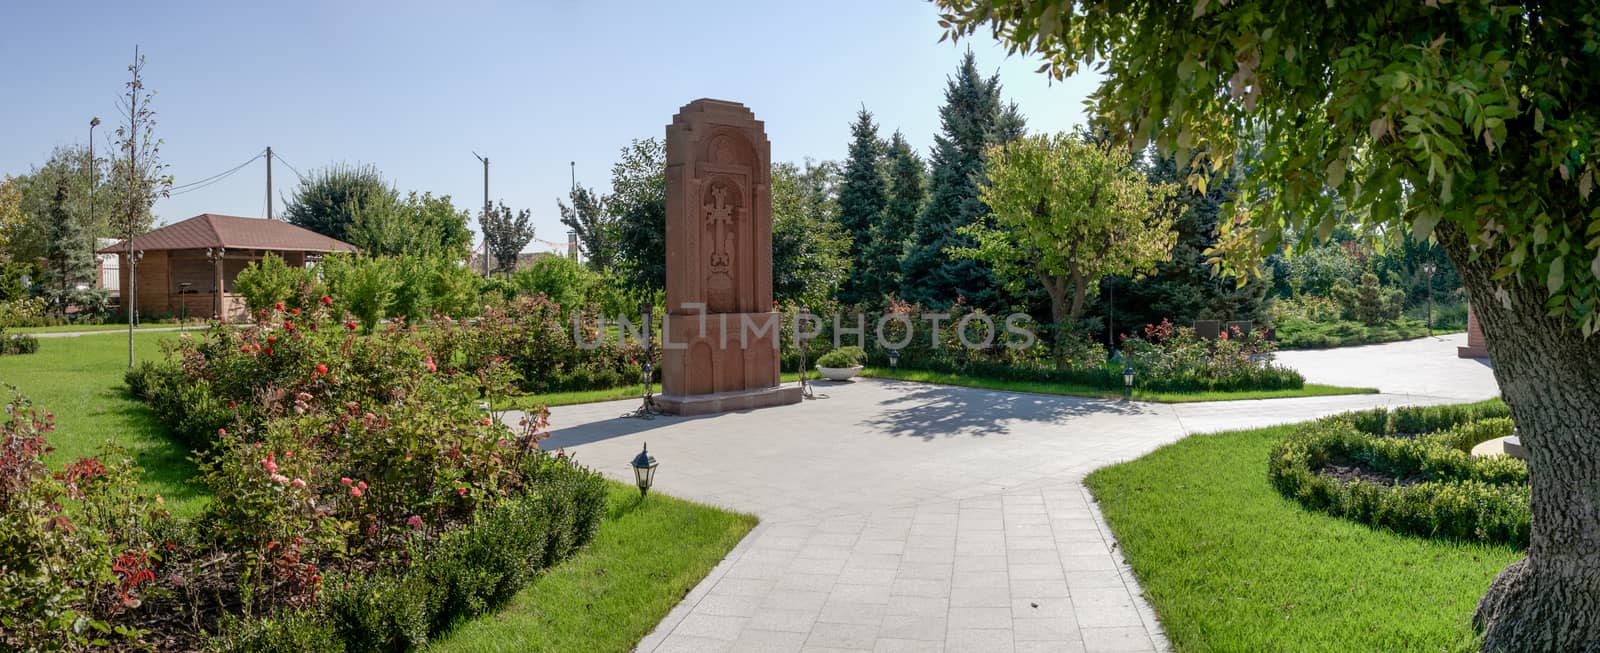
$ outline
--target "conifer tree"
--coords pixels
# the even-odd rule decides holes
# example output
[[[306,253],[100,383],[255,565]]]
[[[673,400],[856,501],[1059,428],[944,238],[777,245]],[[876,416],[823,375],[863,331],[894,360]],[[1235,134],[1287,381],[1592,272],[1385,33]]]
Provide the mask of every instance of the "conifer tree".
[[[838,199],[839,221],[849,238],[851,271],[840,290],[839,299],[848,305],[881,300],[875,267],[871,264],[874,228],[883,218],[888,192],[882,164],[885,147],[879,138],[872,114],[863,107],[851,127],[852,137]]]
[[[69,209],[68,187],[65,180],[58,180],[54,197],[48,212],[49,228],[47,250],[47,287],[61,291],[71,290],[82,284],[93,282],[94,263],[91,243],[79,219]]]
[[[879,298],[899,293],[901,282],[901,264],[904,257],[909,235],[914,228],[925,199],[925,170],[923,162],[911,148],[901,133],[897,131],[892,135],[885,157],[885,167],[889,180],[888,200],[881,218],[872,229],[866,260],[862,262],[874,284],[874,295]]]
[[[999,77],[984,78],[979,74],[972,52],[968,52],[945,90],[946,104],[940,109],[942,133],[935,138],[928,201],[916,223],[909,248],[902,264],[901,296],[906,300],[931,306],[946,306],[960,299],[982,308],[999,309],[1007,303],[1007,296],[985,261],[952,257],[947,251],[976,244],[957,230],[984,218],[988,211],[977,197],[985,166],[985,147],[1006,142],[1023,134],[1023,119],[1015,106],[1001,103]]]

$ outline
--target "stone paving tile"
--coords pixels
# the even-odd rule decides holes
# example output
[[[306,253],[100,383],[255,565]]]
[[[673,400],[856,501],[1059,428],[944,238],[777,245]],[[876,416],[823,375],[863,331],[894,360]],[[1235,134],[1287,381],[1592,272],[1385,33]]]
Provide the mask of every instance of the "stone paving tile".
[[[647,437],[662,462],[656,490],[759,515],[763,521],[637,646],[640,653],[667,651],[1163,651],[1170,648],[1089,492],[1080,484],[1084,474],[1107,464],[1131,459],[1189,433],[1287,423],[1373,406],[1452,403],[1497,395],[1491,370],[1453,357],[1455,343],[1445,338],[1329,352],[1287,352],[1278,359],[1302,370],[1311,382],[1364,386],[1376,378],[1388,394],[1168,405],[1029,395],[875,380],[826,389],[827,400],[705,418],[664,417],[649,423],[616,419],[621,402],[556,408],[550,448],[569,448],[585,460],[629,460]],[[632,481],[625,464],[596,468],[615,479]]]

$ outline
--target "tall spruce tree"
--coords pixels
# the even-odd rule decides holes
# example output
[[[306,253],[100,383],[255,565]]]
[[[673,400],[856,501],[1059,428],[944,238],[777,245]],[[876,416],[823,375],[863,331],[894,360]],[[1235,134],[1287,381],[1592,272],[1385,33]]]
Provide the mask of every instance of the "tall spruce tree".
[[[902,133],[896,131],[892,136],[886,152],[885,168],[889,179],[888,200],[881,218],[873,227],[866,258],[857,265],[866,267],[868,277],[874,282],[874,297],[880,298],[901,292],[901,266],[908,240],[908,235],[912,233],[926,196],[925,183],[926,172],[922,161],[906,141]]]
[[[932,155],[931,185],[928,201],[916,223],[909,248],[902,264],[901,296],[906,300],[931,306],[946,306],[960,299],[986,309],[1003,309],[1010,299],[985,262],[948,256],[949,249],[975,246],[973,239],[956,230],[983,218],[988,210],[977,197],[985,166],[984,148],[992,144],[1003,143],[1023,135],[1024,121],[1014,105],[1001,102],[998,76],[984,78],[979,74],[973,54],[969,51],[945,89],[946,104],[940,109],[942,133],[936,137]]]
[[[880,139],[871,113],[863,106],[851,128],[852,138],[838,199],[839,221],[849,238],[851,269],[839,292],[839,299],[846,304],[875,302],[881,299],[880,286],[874,274],[876,270],[870,265],[874,226],[882,220],[888,199],[887,182],[883,173],[884,144]]]
[[[48,212],[48,231],[46,287],[53,290],[66,291],[74,289],[81,284],[92,283],[94,270],[93,250],[89,236],[79,218],[70,210],[69,187],[64,179],[58,179],[53,200]]]

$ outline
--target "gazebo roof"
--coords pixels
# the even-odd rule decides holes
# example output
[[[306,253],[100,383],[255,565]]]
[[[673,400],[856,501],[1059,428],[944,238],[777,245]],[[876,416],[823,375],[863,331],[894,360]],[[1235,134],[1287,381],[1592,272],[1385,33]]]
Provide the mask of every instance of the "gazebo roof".
[[[347,243],[283,221],[212,214],[203,214],[136,236],[133,240],[133,249],[145,251],[178,250],[216,248],[319,252],[356,252],[357,248]],[[126,252],[126,240],[98,251],[104,255]]]

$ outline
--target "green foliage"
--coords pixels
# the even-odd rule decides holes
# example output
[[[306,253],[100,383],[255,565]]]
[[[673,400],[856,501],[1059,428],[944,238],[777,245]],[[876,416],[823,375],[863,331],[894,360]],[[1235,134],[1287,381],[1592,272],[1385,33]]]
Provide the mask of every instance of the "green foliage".
[[[348,243],[359,225],[359,233],[369,246],[387,247],[389,243],[384,237],[388,230],[401,228],[393,222],[398,199],[397,192],[384,178],[377,168],[370,165],[356,166],[340,163],[313,172],[302,180],[284,211],[284,215],[288,222]]]
[[[1453,430],[1410,437],[1387,437],[1364,432],[1343,416],[1321,420],[1298,430],[1274,450],[1268,463],[1269,479],[1280,492],[1310,508],[1396,531],[1425,536],[1504,543],[1526,548],[1531,528],[1526,464],[1503,456],[1475,459],[1469,452],[1472,438],[1490,439],[1510,434],[1511,424],[1507,418],[1472,427],[1468,421],[1449,425]],[[1464,409],[1453,413],[1419,412],[1407,419],[1392,413],[1391,428],[1442,426],[1451,419],[1470,419],[1477,409]],[[1396,482],[1381,483],[1360,479],[1347,481],[1322,472],[1328,465],[1353,465]],[[1374,410],[1357,417],[1371,429]]]
[[[1346,308],[1334,299],[1303,295],[1285,299],[1274,300],[1269,308],[1270,322],[1279,346],[1284,349],[1314,349],[1372,344],[1420,338],[1428,334],[1427,324],[1422,321],[1406,318],[1387,320],[1371,325],[1353,320],[1344,319]]]
[[[617,257],[617,218],[606,210],[609,198],[598,194],[591,189],[576,186],[569,194],[571,205],[557,201],[561,223],[575,233],[587,264],[591,270],[600,271],[612,267]]]
[[[469,523],[446,533],[435,542],[416,542],[411,557],[415,562],[396,575],[347,573],[330,580],[318,610],[286,613],[245,624],[212,642],[224,650],[245,652],[285,650],[265,634],[289,630],[290,624],[327,636],[331,643],[318,645],[317,650],[409,650],[423,646],[461,620],[498,608],[516,593],[539,571],[564,559],[592,539],[606,510],[606,485],[600,476],[561,457],[539,452],[528,460],[529,474],[538,490],[503,501],[473,516]]]
[[[388,315],[394,301],[396,292],[403,283],[410,280],[401,278],[389,259],[361,256],[332,255],[325,258],[321,266],[330,294],[340,298],[342,308],[354,316],[367,333],[371,333],[381,319]]]
[[[1376,274],[1366,273],[1361,276],[1360,286],[1352,287],[1346,280],[1333,285],[1332,292],[1333,299],[1341,305],[1343,316],[1369,326],[1382,324],[1400,318],[1404,306],[1405,294],[1402,290],[1381,287]]]
[[[524,209],[515,213],[502,202],[497,209],[492,208],[480,218],[480,225],[484,235],[486,247],[486,255],[490,256],[492,270],[504,273],[514,271],[517,265],[519,253],[534,239],[534,227],[531,222],[531,211]]]
[[[437,257],[460,259],[467,255],[473,236],[468,226],[469,212],[456,209],[448,195],[435,198],[429,193],[417,194],[414,190],[401,200],[395,193],[391,202],[376,202],[355,213],[347,228],[348,241],[367,255],[408,255],[428,258]]]
[[[242,295],[250,312],[254,314],[271,309],[280,304],[304,309],[313,306],[324,293],[323,284],[312,270],[300,267],[289,266],[284,260],[274,253],[268,252],[258,261],[252,262],[239,272],[234,283],[235,291]]]
[[[936,136],[931,161],[932,170],[928,199],[912,231],[909,247],[902,262],[900,296],[910,302],[931,306],[948,306],[960,298],[987,310],[999,310],[1007,303],[992,272],[979,260],[949,257],[949,250],[975,246],[975,241],[958,230],[982,219],[988,210],[979,199],[979,182],[984,178],[986,149],[1021,136],[1021,119],[1013,106],[1001,102],[999,77],[981,78],[973,56],[969,51],[946,87],[945,105],[940,108],[941,133]]]
[[[873,275],[875,271],[870,255],[874,230],[883,219],[888,199],[887,181],[883,172],[884,144],[879,137],[870,112],[862,107],[851,127],[852,140],[849,147],[838,199],[838,221],[849,240],[850,273],[839,290],[838,299],[846,304],[880,301],[879,282]]]
[[[1148,173],[1152,180],[1177,186],[1177,213],[1173,226],[1176,236],[1169,258],[1156,264],[1154,271],[1138,278],[1118,276],[1102,279],[1099,297],[1100,308],[1088,314],[1105,314],[1115,322],[1106,324],[1120,334],[1142,325],[1159,323],[1163,318],[1179,324],[1189,324],[1200,319],[1264,321],[1264,298],[1271,284],[1263,278],[1246,277],[1242,286],[1239,278],[1218,272],[1206,263],[1206,251],[1216,244],[1223,204],[1234,194],[1236,177],[1246,172],[1242,167],[1234,167],[1224,172],[1203,192],[1187,187],[1175,161],[1163,156],[1150,164]]]
[[[15,355],[36,353],[38,345],[37,338],[30,334],[22,333],[7,334],[4,326],[0,324],[0,355]]]
[[[885,155],[888,174],[889,195],[881,218],[873,225],[864,259],[856,264],[866,270],[865,277],[874,281],[873,297],[881,298],[897,295],[902,287],[901,264],[906,252],[909,235],[913,233],[918,215],[922,210],[926,194],[925,185],[926,170],[922,161],[912,149],[900,132],[896,131],[892,136]]]
[[[807,161],[803,167],[786,162],[773,165],[771,191],[773,226],[773,293],[775,302],[786,303],[791,302],[811,307],[820,307],[837,293],[851,268],[850,237],[835,217],[836,205],[835,190],[838,186],[838,167],[830,162],[815,164]]]
[[[1342,283],[1349,284],[1358,280],[1362,273],[1362,266],[1350,253],[1350,247],[1343,243],[1327,243],[1309,249],[1288,259],[1287,284],[1293,293],[1322,297],[1330,296],[1334,287]]]
[[[1551,314],[1566,315],[1590,335],[1600,328],[1600,226],[1600,204],[1593,193],[1600,152],[1600,89],[1589,71],[1600,62],[1600,15],[1583,3],[1511,9],[1483,2],[1445,3],[1381,2],[1359,11],[1335,3],[1285,11],[1277,3],[1196,3],[1192,13],[1147,0],[1118,6],[1070,1],[939,0],[948,36],[969,36],[986,26],[1023,54],[1041,56],[1056,79],[1076,72],[1085,60],[1103,64],[1106,80],[1094,97],[1095,111],[1139,143],[1149,139],[1183,159],[1203,147],[1223,163],[1238,153],[1244,134],[1261,134],[1267,143],[1236,207],[1247,217],[1227,233],[1218,254],[1235,263],[1274,253],[1294,233],[1305,243],[1330,234],[1342,210],[1359,216],[1364,226],[1428,237],[1435,233],[1494,262],[1496,286],[1543,294]]]
[[[94,268],[93,241],[84,229],[79,217],[69,210],[68,186],[66,180],[59,180],[48,216],[48,241],[46,253],[47,262],[43,282],[46,286],[64,291],[93,283]]]
[[[108,445],[97,458],[82,458],[53,475],[42,460],[50,448],[46,438],[54,430],[53,417],[39,414],[26,399],[12,392],[0,422],[0,570],[0,647],[17,651],[85,650],[113,645],[136,646],[140,632],[123,624],[126,611],[140,606],[162,558],[156,545],[168,516],[136,492],[139,471],[122,451]]]
[[[664,290],[666,281],[665,221],[666,217],[666,162],[664,144],[658,138],[635,140],[621,150],[620,160],[612,167],[612,193],[605,198],[605,211],[615,222],[617,270],[630,287],[651,291]]]
[[[542,294],[560,306],[564,314],[582,308],[591,286],[600,282],[598,276],[564,256],[539,256],[528,267],[513,274],[510,280],[520,294]]]
[[[990,211],[990,219],[961,227],[958,232],[972,239],[974,246],[954,247],[947,251],[958,257],[988,262],[1013,292],[1021,292],[1029,282],[1041,282],[1050,298],[1053,324],[1061,328],[1079,321],[1091,284],[1107,274],[1133,275],[1153,270],[1156,263],[1167,258],[1175,237],[1170,202],[1177,186],[1152,182],[1132,165],[1128,150],[1101,146],[1071,135],[1028,136],[988,150],[988,181],[981,186],[980,197]]]
[[[836,368],[850,368],[865,364],[867,354],[862,348],[854,346],[846,346],[831,351],[816,359],[817,367]]]

